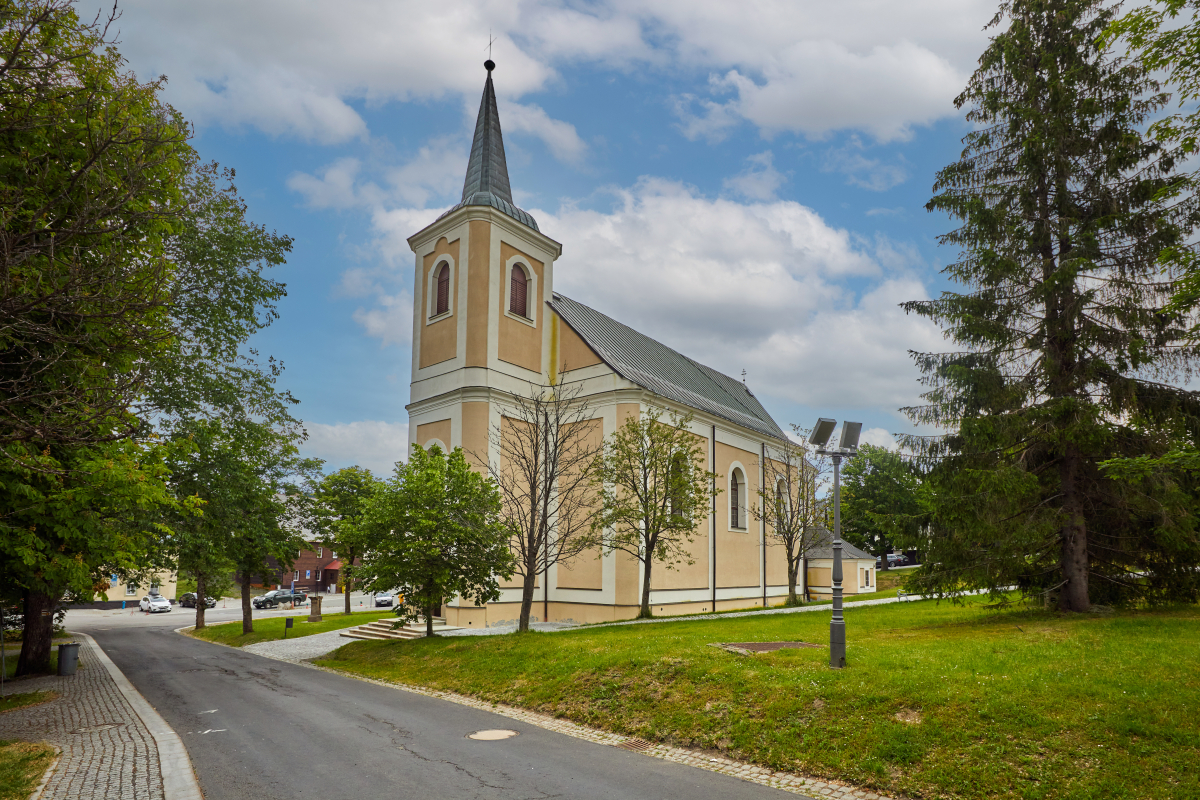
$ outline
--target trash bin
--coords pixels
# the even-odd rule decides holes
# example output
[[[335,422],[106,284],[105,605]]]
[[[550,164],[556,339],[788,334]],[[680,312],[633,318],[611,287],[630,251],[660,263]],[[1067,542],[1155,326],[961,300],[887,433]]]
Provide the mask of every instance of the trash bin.
[[[71,643],[62,643],[58,645],[58,661],[57,674],[60,676],[70,676],[75,674],[78,663],[79,642],[73,642]]]

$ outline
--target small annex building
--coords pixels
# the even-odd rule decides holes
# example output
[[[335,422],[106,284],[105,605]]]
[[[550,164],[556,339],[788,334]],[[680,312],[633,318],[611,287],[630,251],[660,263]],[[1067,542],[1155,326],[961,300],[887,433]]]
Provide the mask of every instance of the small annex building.
[[[706,441],[707,469],[718,474],[722,493],[693,540],[692,565],[654,569],[651,602],[655,614],[676,614],[761,606],[781,601],[787,594],[786,560],[782,549],[769,543],[765,525],[750,512],[763,478],[762,461],[770,446],[786,436],[744,383],[707,367],[595,309],[555,291],[553,276],[564,246],[541,232],[534,217],[513,203],[489,61],[461,202],[408,239],[415,261],[412,369],[409,414],[410,443],[498,455],[488,432],[499,427],[513,397],[529,391],[530,384],[569,386],[587,400],[597,438],[609,435],[628,418],[653,407],[694,413],[692,432]],[[534,620],[594,622],[633,618],[638,612],[641,585],[640,562],[622,553],[602,554],[598,550],[551,569],[537,587]],[[504,584],[501,600],[481,608],[460,600],[442,608],[447,624],[478,628],[515,621],[519,615],[520,583]],[[818,577],[823,567],[814,561],[809,572]]]

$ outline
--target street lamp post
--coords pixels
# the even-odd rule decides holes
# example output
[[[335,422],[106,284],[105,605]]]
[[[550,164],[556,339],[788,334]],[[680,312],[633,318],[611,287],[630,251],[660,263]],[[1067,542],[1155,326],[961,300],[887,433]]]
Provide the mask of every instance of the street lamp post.
[[[831,456],[834,470],[833,504],[834,512],[832,589],[833,597],[833,607],[830,628],[830,667],[845,668],[846,637],[843,610],[843,589],[842,548],[840,512],[840,467],[842,460],[855,456],[861,430],[861,422],[844,422],[837,449],[828,448],[829,439],[837,425],[836,419],[820,418],[810,434],[810,442],[818,447],[817,454]]]

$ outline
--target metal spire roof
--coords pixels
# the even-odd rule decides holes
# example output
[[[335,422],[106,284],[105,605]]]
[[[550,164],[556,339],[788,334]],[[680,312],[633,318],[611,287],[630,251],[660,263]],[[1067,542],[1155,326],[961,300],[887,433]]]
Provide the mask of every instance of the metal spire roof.
[[[445,213],[443,217],[463,207],[480,205],[491,206],[534,229],[539,230],[535,220],[531,215],[513,205],[496,99],[491,74],[496,65],[490,59],[484,63],[488,73],[479,110],[461,202]]]

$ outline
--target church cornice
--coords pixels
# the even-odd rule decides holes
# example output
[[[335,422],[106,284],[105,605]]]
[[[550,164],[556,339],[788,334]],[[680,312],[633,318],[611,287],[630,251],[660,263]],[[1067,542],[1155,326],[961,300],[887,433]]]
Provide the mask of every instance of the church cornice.
[[[479,220],[488,222],[504,231],[506,237],[521,239],[527,244],[545,251],[550,255],[552,260],[561,256],[562,244],[540,232],[514,221],[508,216],[489,206],[464,206],[417,232],[406,240],[415,254],[422,244],[446,236],[455,229],[470,221]]]

